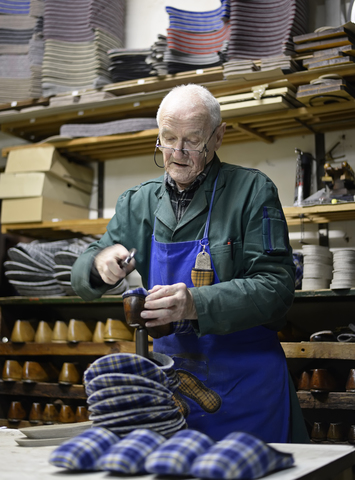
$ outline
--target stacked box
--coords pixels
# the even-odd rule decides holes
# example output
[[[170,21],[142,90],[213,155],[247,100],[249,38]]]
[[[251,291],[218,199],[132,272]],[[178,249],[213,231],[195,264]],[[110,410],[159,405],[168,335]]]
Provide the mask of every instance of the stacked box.
[[[0,197],[2,201],[1,221],[3,224],[14,223],[57,221],[71,219],[88,218],[93,178],[93,170],[89,167],[68,161],[51,145],[15,149],[10,152],[7,161],[5,172],[0,175]]]

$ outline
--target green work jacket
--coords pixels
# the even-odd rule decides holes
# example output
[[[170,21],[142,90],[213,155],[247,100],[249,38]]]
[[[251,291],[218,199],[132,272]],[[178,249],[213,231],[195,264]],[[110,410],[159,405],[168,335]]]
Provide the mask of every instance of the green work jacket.
[[[147,285],[150,260],[151,239],[154,227],[157,241],[167,243],[202,239],[215,179],[219,173],[208,236],[212,258],[220,283],[210,286],[195,287],[191,289],[199,319],[193,325],[198,335],[213,334],[225,334],[261,325],[277,330],[283,327],[285,315],[293,301],[295,280],[292,253],[288,238],[288,231],[276,187],[268,177],[259,171],[220,162],[216,154],[212,166],[206,179],[196,192],[191,203],[180,221],[176,220],[165,185],[163,176],[143,183],[126,191],[118,198],[115,214],[107,226],[107,231],[100,240],[91,245],[74,264],[71,276],[73,289],[84,299],[90,300],[100,297],[111,285],[93,288],[89,282],[91,268],[95,255],[103,248],[120,242],[128,249],[137,248],[136,267],[142,277],[143,285]]]

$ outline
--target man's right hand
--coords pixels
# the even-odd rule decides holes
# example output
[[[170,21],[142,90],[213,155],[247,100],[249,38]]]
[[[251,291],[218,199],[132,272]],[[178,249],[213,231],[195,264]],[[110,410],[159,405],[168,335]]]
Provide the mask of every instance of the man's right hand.
[[[123,262],[130,252],[121,244],[116,244],[102,250],[95,258],[94,264],[103,281],[107,284],[114,285],[135,269],[135,261],[133,258],[130,263],[121,268],[119,264],[122,260]]]

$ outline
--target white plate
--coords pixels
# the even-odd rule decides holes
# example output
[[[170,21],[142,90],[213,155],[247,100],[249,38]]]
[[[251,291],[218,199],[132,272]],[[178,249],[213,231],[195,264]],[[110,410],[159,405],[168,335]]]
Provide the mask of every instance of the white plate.
[[[59,445],[73,437],[59,437],[57,438],[46,438],[42,439],[20,438],[16,438],[15,440],[20,446],[29,447],[53,446]]]
[[[43,439],[60,438],[67,437],[71,438],[92,427],[92,421],[86,421],[88,422],[83,422],[68,424],[47,425],[23,428],[19,430],[29,438],[34,439]]]

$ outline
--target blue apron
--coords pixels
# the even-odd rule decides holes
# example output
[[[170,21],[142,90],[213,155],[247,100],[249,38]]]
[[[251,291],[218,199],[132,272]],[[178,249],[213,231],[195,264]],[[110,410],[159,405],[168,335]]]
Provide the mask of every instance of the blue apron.
[[[185,398],[190,407],[190,413],[187,418],[188,427],[203,432],[218,442],[232,431],[244,431],[252,434],[267,442],[285,443],[289,441],[290,408],[287,363],[276,332],[261,326],[225,335],[208,334],[199,338],[196,334],[173,334],[154,341],[154,350],[169,355],[175,361],[174,368],[189,371],[208,388],[218,393],[222,401],[220,408],[214,413],[207,413],[195,401]],[[194,266],[197,255],[204,247],[211,256],[208,241],[208,234],[212,208],[218,177],[216,178],[214,188],[205,228],[203,239],[194,241],[167,243],[158,242],[154,236],[155,228],[152,236],[151,255],[149,278],[149,289],[156,285],[169,285],[180,282],[185,283],[188,288],[192,288],[191,271]],[[211,266],[214,271],[214,283],[220,283],[211,257]]]

